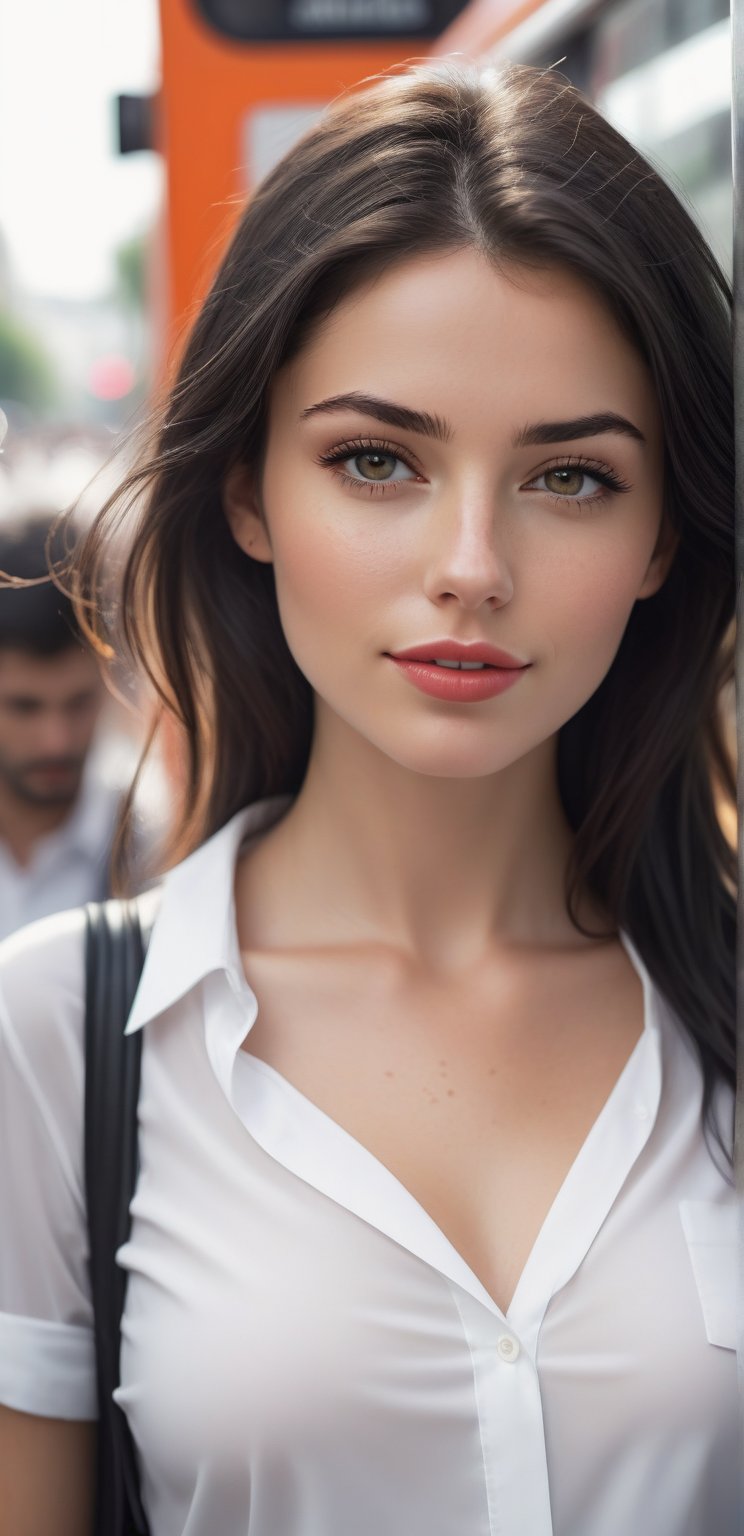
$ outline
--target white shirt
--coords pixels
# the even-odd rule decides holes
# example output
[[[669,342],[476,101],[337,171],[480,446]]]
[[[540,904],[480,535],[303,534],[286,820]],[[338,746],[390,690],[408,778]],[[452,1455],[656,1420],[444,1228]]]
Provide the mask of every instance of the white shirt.
[[[128,1030],[144,1029],[140,1115],[141,1174],[132,1205],[132,1235],[119,1254],[128,1277],[118,1398],[141,1453],[143,1496],[154,1536],[738,1536],[741,1526],[735,1306],[736,1197],[707,1152],[700,1122],[701,1075],[697,1058],[627,937],[622,940],[644,984],[645,1028],[545,1219],[505,1316],[431,1217],[386,1166],[271,1067],[240,1048],[256,1017],[257,1001],[243,973],[237,939],[232,877],[240,844],[282,815],[291,800],[284,795],[244,809],[169,874]],[[12,936],[0,949],[1,1094],[0,1184],[0,1401],[30,1413],[84,1420],[96,1414],[82,1170],[82,921],[69,911]],[[734,1095],[725,1085],[717,1093],[723,1130],[731,1124]]]

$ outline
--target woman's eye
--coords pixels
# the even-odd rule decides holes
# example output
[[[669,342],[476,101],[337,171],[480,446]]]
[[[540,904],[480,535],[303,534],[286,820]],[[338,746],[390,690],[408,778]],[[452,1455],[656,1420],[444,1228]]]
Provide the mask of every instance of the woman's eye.
[[[415,477],[408,467],[394,454],[378,450],[367,450],[340,461],[351,478],[369,482],[386,482]]]
[[[547,490],[554,495],[556,499],[590,501],[602,495],[602,486],[606,487],[612,483],[609,476],[597,473],[591,474],[586,470],[575,466],[563,466],[551,467],[536,478],[545,481]],[[594,483],[595,489],[586,495],[579,495],[579,490],[584,489],[587,480]]]
[[[355,439],[344,441],[328,452],[320,454],[317,461],[322,467],[330,469],[346,486],[369,492],[384,493],[388,488],[397,490],[403,483],[418,480],[420,476],[399,450],[382,442]]]

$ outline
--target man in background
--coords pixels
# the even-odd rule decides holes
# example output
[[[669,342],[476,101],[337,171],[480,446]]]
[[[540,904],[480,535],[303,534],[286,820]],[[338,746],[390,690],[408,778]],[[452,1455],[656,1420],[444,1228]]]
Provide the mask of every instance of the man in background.
[[[51,579],[33,587],[11,588],[0,578],[0,938],[40,917],[110,895],[110,858],[121,797],[133,776],[132,753],[113,751],[98,726],[108,694],[95,658],[79,631],[70,602]],[[46,542],[55,514],[33,511],[0,520],[0,571],[14,576],[37,577],[48,575]],[[138,826],[138,844],[130,863],[132,891],[144,888],[147,860],[157,839],[145,821]],[[59,537],[51,545],[55,565],[66,550]]]

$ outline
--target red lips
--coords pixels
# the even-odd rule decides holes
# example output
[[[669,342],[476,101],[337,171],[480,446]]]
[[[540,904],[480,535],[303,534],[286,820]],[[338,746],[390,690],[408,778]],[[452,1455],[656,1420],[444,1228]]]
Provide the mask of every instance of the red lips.
[[[412,646],[390,654],[394,659],[432,662],[439,659],[449,661],[480,662],[494,667],[505,668],[521,668],[530,664],[484,641],[462,642],[451,639],[440,639]]]

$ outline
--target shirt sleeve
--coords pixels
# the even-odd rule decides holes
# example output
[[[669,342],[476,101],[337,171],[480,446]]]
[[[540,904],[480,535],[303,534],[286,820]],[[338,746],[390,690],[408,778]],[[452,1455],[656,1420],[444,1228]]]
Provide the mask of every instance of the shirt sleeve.
[[[78,907],[29,924],[0,943],[0,1404],[44,1417],[81,1420],[97,1418],[93,1318],[88,1273],[88,1250],[83,1168],[84,1102],[84,910]]]

